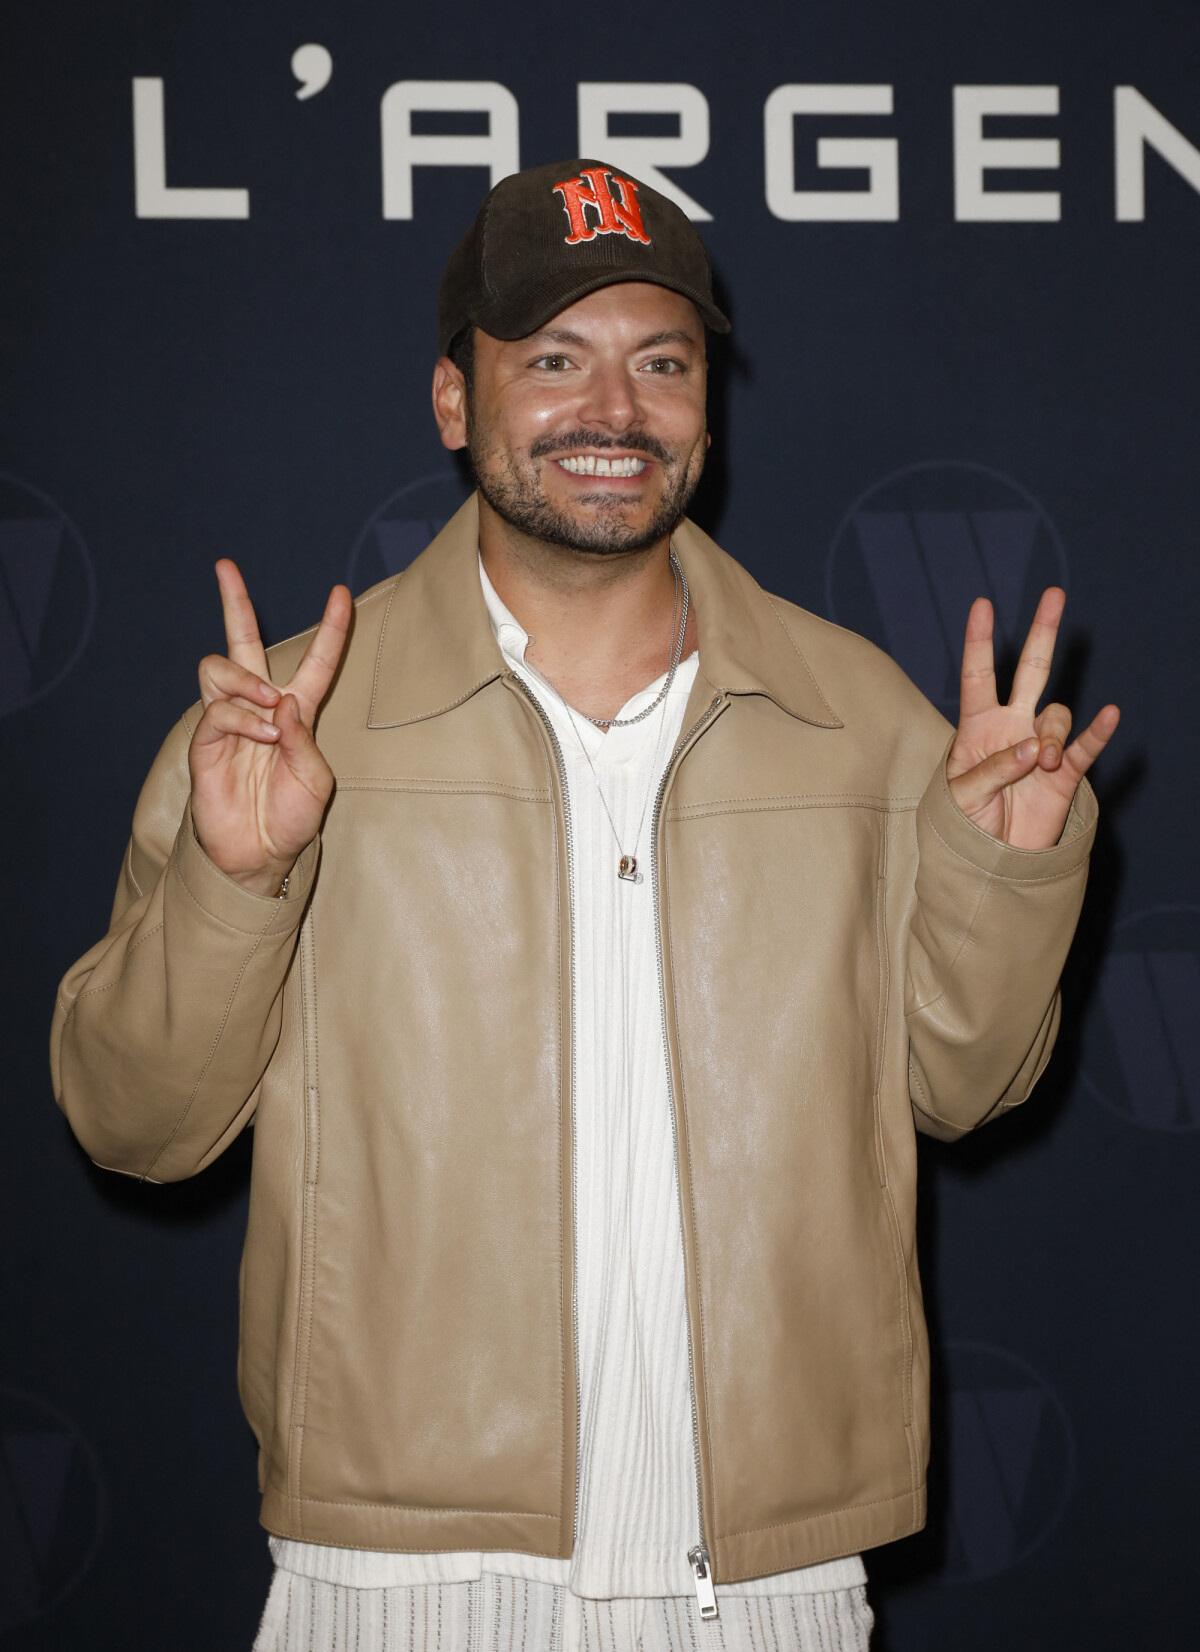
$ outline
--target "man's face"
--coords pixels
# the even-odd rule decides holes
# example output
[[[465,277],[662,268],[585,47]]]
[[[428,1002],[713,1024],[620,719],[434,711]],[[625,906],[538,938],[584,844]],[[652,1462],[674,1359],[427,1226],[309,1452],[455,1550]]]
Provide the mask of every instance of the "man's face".
[[[465,436],[481,494],[501,518],[533,538],[579,551],[607,554],[643,550],[668,534],[682,516],[699,480],[708,443],[705,414],[706,371],[704,326],[691,301],[661,286],[638,282],[606,286],[560,312],[538,332],[518,341],[502,341],[476,330],[474,388],[467,412]]]

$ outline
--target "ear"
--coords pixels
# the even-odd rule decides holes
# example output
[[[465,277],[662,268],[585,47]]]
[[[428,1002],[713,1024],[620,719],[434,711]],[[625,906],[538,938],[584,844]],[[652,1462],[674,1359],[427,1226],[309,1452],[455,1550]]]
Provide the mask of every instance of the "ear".
[[[467,442],[466,387],[462,374],[448,357],[442,356],[437,362],[434,369],[432,387],[432,406],[442,443],[447,449],[456,450],[465,447]]]

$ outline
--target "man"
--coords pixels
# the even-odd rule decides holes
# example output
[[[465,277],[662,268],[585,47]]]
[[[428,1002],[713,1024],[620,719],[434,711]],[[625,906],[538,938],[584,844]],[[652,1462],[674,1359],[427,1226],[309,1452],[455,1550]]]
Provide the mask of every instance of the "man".
[[[1007,706],[997,700],[987,602],[969,616],[956,733],[878,650],[763,591],[683,516],[706,456],[705,327],[725,331],[699,236],[670,202],[596,161],[579,160],[510,177],[490,193],[443,280],[432,402],[444,445],[469,449],[479,491],[408,571],[351,602],[337,587],[316,630],[265,654],[238,570],[218,563],[229,654],[201,662],[201,702],[169,736],[142,793],[109,934],[64,980],[53,1036],[56,1094],[96,1162],[156,1181],[195,1174],[253,1118],[256,1144],[242,1283],[241,1395],[259,1441],[263,1513],[278,1568],[257,1645],[266,1648],[866,1647],[870,1629],[859,1551],[916,1530],[924,1520],[928,1365],[914,1242],[915,1127],[949,1139],[1023,1101],[1048,1059],[1058,1025],[1057,981],[1080,906],[1096,811],[1083,776],[1117,725],[1111,706],[1071,745],[1066,707],[1039,710],[1064,595],[1042,596]]]

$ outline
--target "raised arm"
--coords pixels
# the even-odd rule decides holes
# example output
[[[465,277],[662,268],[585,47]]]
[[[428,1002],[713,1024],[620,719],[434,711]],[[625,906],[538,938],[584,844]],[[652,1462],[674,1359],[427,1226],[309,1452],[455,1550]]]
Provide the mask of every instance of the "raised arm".
[[[215,1157],[251,1117],[258,1083],[279,1037],[281,991],[317,860],[319,827],[333,779],[312,735],[315,715],[338,663],[349,625],[350,599],[345,587],[336,587],[299,667],[284,689],[271,685],[252,607],[236,567],[218,563],[229,653],[202,661],[200,676],[203,711],[193,728],[186,719],[169,735],[141,793],[108,934],[68,972],[60,988],[52,1029],[51,1062],[56,1097],[85,1149],[100,1164],[151,1180],[174,1180],[194,1173]]]
[[[1048,679],[1065,596],[1055,587],[1043,594],[1017,669],[1009,703],[999,703],[993,662],[991,605],[981,598],[971,609],[964,648],[960,718],[955,736],[918,809],[918,867],[907,963],[906,1008],[910,1038],[910,1090],[918,1124],[934,1135],[953,1137],[1024,1100],[1049,1059],[1059,1024],[1058,984],[1082,901],[1096,817],[1096,803],[1084,776],[1117,727],[1118,707],[1105,706],[1079,738],[1067,745],[1072,714],[1059,703],[1037,710]]]

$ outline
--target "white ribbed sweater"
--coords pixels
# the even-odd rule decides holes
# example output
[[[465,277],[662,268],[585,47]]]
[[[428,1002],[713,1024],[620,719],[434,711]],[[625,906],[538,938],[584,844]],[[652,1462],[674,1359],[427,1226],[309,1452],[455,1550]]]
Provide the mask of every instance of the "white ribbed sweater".
[[[682,661],[665,703],[637,726],[603,732],[570,711],[524,659],[528,636],[498,597],[480,564],[481,580],[494,632],[507,661],[538,700],[556,732],[564,760],[572,831],[575,956],[576,1286],[581,1406],[578,1516],[574,1554],[567,1560],[516,1554],[382,1554],[270,1539],[278,1567],[334,1583],[369,1588],[478,1579],[484,1572],[566,1585],[574,1595],[599,1599],[690,1595],[694,1581],[685,1555],[700,1539],[680,1218],[649,863],[654,794],[679,733],[698,659]],[[720,1595],[807,1593],[856,1587],[866,1579],[862,1561],[858,1556],[716,1590]],[[617,880],[620,854],[636,854],[646,877],[637,885]],[[661,679],[630,699],[620,715],[627,718],[652,702],[663,683]]]

